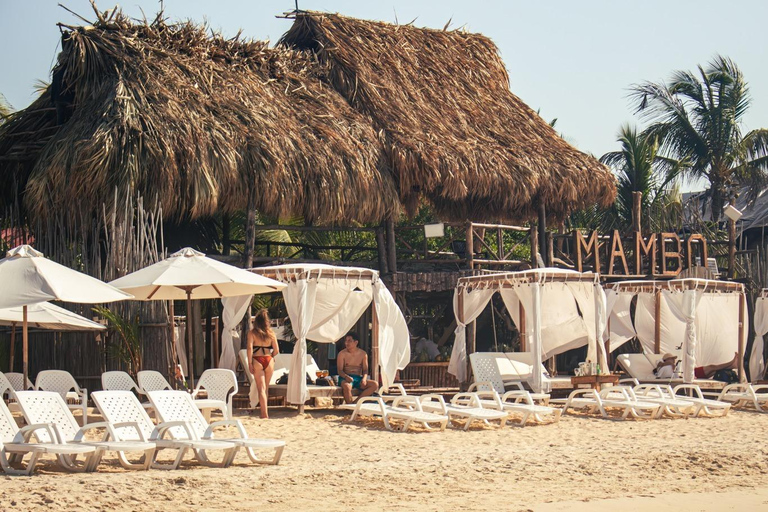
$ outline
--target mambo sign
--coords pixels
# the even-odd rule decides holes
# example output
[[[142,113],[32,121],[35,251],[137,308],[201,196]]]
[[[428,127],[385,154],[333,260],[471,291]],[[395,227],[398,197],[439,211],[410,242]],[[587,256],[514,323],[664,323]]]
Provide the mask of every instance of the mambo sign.
[[[592,231],[587,238],[579,230],[572,232],[575,269],[580,272],[591,270],[607,276],[640,276],[669,277],[677,275],[681,270],[695,266],[697,257],[706,264],[708,252],[706,239],[701,234],[692,234],[681,240],[677,233],[669,232],[656,233],[645,237],[637,233],[623,242],[617,229],[609,237],[600,237],[597,231]]]

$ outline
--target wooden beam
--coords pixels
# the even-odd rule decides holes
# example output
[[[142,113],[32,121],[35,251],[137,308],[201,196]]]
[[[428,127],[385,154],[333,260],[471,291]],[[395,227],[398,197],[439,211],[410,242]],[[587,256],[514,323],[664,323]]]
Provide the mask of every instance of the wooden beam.
[[[547,245],[546,213],[545,207],[543,201],[540,201],[538,208],[538,221],[537,225],[538,229],[538,244],[542,249],[541,253],[545,266],[550,266],[551,262],[549,259],[549,253]]]
[[[387,260],[387,264],[389,273],[393,274],[397,272],[396,242],[394,224],[394,220],[390,218],[385,221],[386,232]]]
[[[466,227],[466,257],[469,270],[474,270],[474,230],[473,225],[470,221]]]
[[[728,219],[728,256],[729,260],[728,273],[728,278],[732,280],[735,276],[735,269],[736,247],[736,223],[734,220]]]
[[[633,198],[632,215],[632,231],[639,234],[642,231],[641,226],[642,197],[642,192],[636,191],[632,193]]]
[[[528,349],[527,344],[526,319],[525,314],[525,310],[522,303],[519,300],[518,305],[519,318],[520,344],[520,352],[527,352]]]
[[[385,240],[384,231],[385,227],[381,226],[377,228],[375,233],[377,250],[378,260],[378,269],[381,274],[388,274],[387,250]]]

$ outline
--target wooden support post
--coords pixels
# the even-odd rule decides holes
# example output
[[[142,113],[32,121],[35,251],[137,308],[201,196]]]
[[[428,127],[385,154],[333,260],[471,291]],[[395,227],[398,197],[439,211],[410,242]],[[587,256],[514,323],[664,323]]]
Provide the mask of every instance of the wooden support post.
[[[746,382],[746,378],[744,366],[744,357],[745,353],[744,338],[744,334],[745,326],[743,320],[746,306],[745,301],[745,294],[739,294],[739,311],[738,344],[738,372],[739,382],[744,383]]]
[[[381,385],[381,382],[379,378],[379,366],[380,362],[379,351],[379,322],[376,310],[375,301],[375,297],[371,304],[371,319],[372,317],[371,326],[371,368],[369,369],[372,379]]]
[[[729,250],[728,255],[729,259],[728,274],[729,279],[735,279],[735,269],[736,247],[736,221],[728,218],[728,246]],[[706,262],[703,263],[706,265]]]
[[[469,270],[474,270],[474,231],[473,224],[469,221],[466,228],[466,256]]]
[[[385,223],[386,229],[387,262],[389,273],[394,274],[397,272],[396,240],[394,226],[395,224],[393,219],[387,219]]]
[[[538,252],[538,239],[536,225],[533,223],[529,229],[530,242],[531,254],[531,268],[538,268],[537,254]]]
[[[186,306],[187,306],[186,316],[187,344],[187,360],[188,376],[190,383],[190,389],[195,388],[195,360],[194,356],[195,352],[194,348],[193,329],[193,316],[192,311],[191,288],[187,292]]]
[[[604,343],[605,347],[606,361],[608,363],[608,367],[606,370],[610,373],[611,369],[613,366],[613,358],[612,353],[610,350],[610,336],[611,322],[609,317],[606,322],[608,335],[608,339]]]
[[[379,226],[376,230],[375,234],[377,247],[378,263],[379,271],[381,275],[385,275],[389,273],[387,261],[387,250],[384,233],[385,228],[383,226]]]
[[[551,266],[552,263],[549,259],[549,253],[547,244],[546,215],[545,207],[543,201],[540,201],[538,208],[538,244],[542,249],[541,253],[546,267]]]
[[[229,214],[223,214],[222,221],[222,255],[229,256],[231,252],[231,234],[230,236],[231,229],[230,225],[231,223]]]
[[[658,355],[661,351],[661,320],[660,316],[661,312],[661,291],[656,289],[655,294],[655,298],[654,333],[654,338],[655,342],[654,353]]]
[[[519,319],[520,343],[520,352],[527,352],[527,342],[526,321],[525,310],[521,301],[518,306],[519,315]]]
[[[457,309],[458,314],[457,323],[464,325],[465,320],[464,319],[464,296],[463,292],[459,292],[457,299]],[[460,382],[461,389],[464,390],[468,387],[468,380],[464,382]],[[467,371],[467,375],[469,375],[469,368]]]
[[[175,383],[174,374],[175,376],[175,366],[179,361],[176,350],[175,337],[175,322],[174,301],[170,299],[168,308],[169,314],[169,341],[170,341],[168,350],[169,376],[172,380],[170,381]]]
[[[633,200],[632,213],[632,231],[636,233],[641,233],[641,223],[642,201],[642,192],[637,191],[632,193]]]
[[[16,325],[16,322],[14,322],[10,325],[12,325],[10,346],[9,363],[9,372],[14,372],[15,352]]]
[[[251,186],[249,191],[247,211],[245,238],[245,245],[243,255],[243,267],[247,269],[253,266],[256,231],[256,204],[257,200],[255,187]],[[189,311],[187,315],[189,318]]]
[[[547,257],[545,261],[548,266],[552,266],[554,261],[554,246],[553,233],[548,231],[545,235],[547,243],[546,248]]]

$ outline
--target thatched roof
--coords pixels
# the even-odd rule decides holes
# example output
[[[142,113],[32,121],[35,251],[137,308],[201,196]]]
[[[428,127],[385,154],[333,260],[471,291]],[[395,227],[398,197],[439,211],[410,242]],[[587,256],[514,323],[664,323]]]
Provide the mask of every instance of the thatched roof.
[[[9,172],[18,175],[27,207],[40,214],[76,208],[87,209],[113,197],[115,187],[120,195],[141,193],[147,200],[160,199],[165,213],[187,219],[246,207],[248,182],[258,190],[258,210],[269,216],[300,215],[313,222],[372,222],[398,212],[399,206],[394,181],[381,161],[381,145],[368,119],[351,108],[345,100],[320,79],[325,71],[309,53],[269,48],[266,42],[231,40],[208,36],[205,28],[191,24],[167,25],[160,19],[151,24],[135,24],[119,13],[108,21],[64,31],[52,86],[36,101],[0,129],[0,167],[4,184],[10,184]]]
[[[435,30],[355,19],[333,14],[302,13],[280,41],[286,47],[311,50],[330,67],[328,76],[334,88],[359,110],[372,118],[377,128],[384,131],[387,156],[398,181],[401,198],[410,205],[422,194],[437,206],[442,218],[517,219],[531,217],[536,201],[543,200],[549,212],[559,215],[593,203],[611,204],[615,196],[615,179],[608,169],[593,158],[571,147],[538,115],[509,90],[508,74],[493,42],[485,36],[461,31]]]
[[[168,25],[160,17],[151,23],[133,23],[118,11],[88,27],[65,27],[51,86],[34,103],[0,127],[0,193],[6,205],[20,193],[30,214],[45,216],[73,210],[96,211],[117,192],[120,196],[140,194],[148,201],[159,200],[167,217],[190,218],[243,209],[251,186],[258,192],[257,208],[266,216],[300,215],[314,223],[376,222],[396,215],[404,203],[412,213],[421,200],[432,203],[443,220],[524,220],[533,216],[539,200],[546,203],[549,213],[560,216],[588,204],[613,202],[615,183],[607,168],[565,143],[542,119],[510,92],[506,71],[491,40],[481,35],[416,28],[313,13],[301,13],[276,49],[258,41],[227,40],[191,23]]]

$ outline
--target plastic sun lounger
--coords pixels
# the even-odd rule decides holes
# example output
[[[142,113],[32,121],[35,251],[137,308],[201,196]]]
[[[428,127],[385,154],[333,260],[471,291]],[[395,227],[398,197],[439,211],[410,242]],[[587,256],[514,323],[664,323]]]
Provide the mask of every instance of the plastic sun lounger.
[[[757,412],[768,412],[768,393],[762,390],[768,390],[768,385],[754,385],[747,383],[734,383],[725,386],[719,394],[711,393],[704,393],[708,396],[716,396],[717,401],[731,403],[733,407],[747,407],[751,405]]]
[[[196,455],[207,450],[233,449],[234,444],[215,441],[203,441],[172,439],[168,439],[164,437],[172,427],[184,427],[185,422],[167,422],[154,425],[144,409],[132,392],[115,390],[94,392],[91,396],[105,420],[113,424],[115,434],[118,440],[129,441],[148,439],[156,444],[157,450],[150,468],[170,470],[177,469],[188,451],[193,450]],[[176,450],[175,460],[171,463],[162,463],[157,461],[157,456],[161,450]],[[200,459],[203,464],[207,464],[208,458]]]
[[[12,372],[8,372],[4,374],[13,387],[14,391],[18,391],[29,390],[34,389],[34,386],[29,379],[26,379],[26,385],[24,385],[24,378],[22,373]]]
[[[521,414],[519,426],[525,426],[529,418],[533,417],[538,423],[545,423],[543,416],[550,416],[554,419],[553,423],[558,423],[561,415],[561,410],[549,406],[536,404],[533,394],[525,390],[516,390],[508,391],[500,396],[495,390],[487,391],[478,390],[473,392],[476,384],[478,388],[483,387],[483,383],[474,383],[468,390],[468,393],[477,395],[479,399],[478,403],[484,408],[493,409],[510,413]]]
[[[428,394],[417,396],[407,394],[402,384],[396,383],[386,387],[382,386],[379,391],[382,399],[386,402],[401,398],[401,403],[408,403],[408,397],[412,401],[416,400],[420,402],[421,410],[447,416],[453,421],[460,419],[466,420],[463,430],[467,430],[473,421],[481,421],[487,425],[491,421],[500,421],[500,427],[504,426],[508,417],[507,413],[499,410],[483,408],[478,397],[475,393],[459,393],[453,396],[450,403],[446,403],[444,398],[437,394]],[[392,389],[396,390],[397,394],[388,394]]]
[[[205,370],[198,380],[197,385],[192,394],[192,397],[198,409],[216,409],[221,411],[225,419],[232,419],[233,415],[233,405],[232,401],[234,396],[238,391],[237,378],[235,374],[232,370],[220,368]],[[207,394],[207,399],[198,399],[199,392],[204,390]]]
[[[658,417],[661,408],[661,404],[635,400],[630,393],[631,389],[621,386],[610,386],[602,389],[599,393],[593,389],[577,389],[571,392],[564,406],[563,414],[567,413],[569,409],[580,408],[585,408],[593,413],[599,410],[603,418],[610,418],[606,408],[618,408],[623,410],[621,418],[626,420],[629,416],[640,419],[648,419]]]
[[[40,438],[55,439],[55,434],[51,425],[38,423],[28,425],[19,429],[10,411],[4,402],[0,399],[0,466],[8,475],[32,475],[41,454],[52,454],[57,456],[62,467],[67,470],[74,471],[80,471],[89,466],[91,457],[95,456],[97,447],[81,445],[59,444],[52,442],[41,442]],[[78,467],[75,462],[75,458],[80,455],[84,455],[85,459],[83,466]],[[31,455],[25,464],[22,458],[27,454]],[[34,435],[36,442],[29,442]],[[45,436],[41,435],[41,431],[45,432]]]
[[[713,417],[718,416],[722,417],[727,415],[731,407],[731,403],[715,400],[705,398],[699,386],[692,384],[682,384],[674,387],[672,391],[673,396],[681,396],[684,400],[693,402],[695,406],[693,416],[696,417],[702,415]],[[689,392],[689,395],[680,395],[678,391]]]
[[[34,391],[17,392],[17,398],[25,419],[29,424],[40,423],[50,423],[54,436],[53,438],[43,431],[38,434],[38,438],[42,441],[56,443],[67,446],[91,446],[96,449],[95,454],[85,465],[83,471],[95,471],[105,451],[126,452],[142,452],[143,462],[124,466],[130,469],[148,469],[156,448],[155,444],[146,440],[132,441],[118,441],[112,425],[106,422],[93,423],[79,427],[74,417],[60,395],[56,392]],[[103,428],[107,431],[101,441],[88,441],[84,440],[85,433],[96,428]]]
[[[482,352],[470,353],[470,360],[478,391],[494,391],[501,395],[508,391],[506,386],[514,386],[515,390],[524,390],[523,382],[527,380],[519,374],[513,362],[504,353]],[[531,393],[531,397],[537,401],[541,401],[544,405],[548,404],[550,397],[549,393]]]
[[[631,390],[635,398],[643,401],[661,404],[661,413],[674,417],[688,417],[689,415],[698,413],[698,408],[694,402],[686,399],[685,397],[676,396],[669,385],[664,386],[657,384],[638,384]]]
[[[234,447],[226,451],[224,459],[222,463],[227,466],[231,464],[240,448],[244,449],[252,462],[262,464],[278,464],[286,444],[283,440],[249,438],[241,422],[235,419],[228,419],[207,423],[199,410],[195,405],[190,395],[182,391],[149,391],[149,397],[160,420],[164,422],[180,422],[184,425],[169,428],[175,439],[218,442],[230,445]],[[233,437],[215,438],[215,428],[228,426],[235,427],[240,437]],[[267,460],[256,455],[255,449],[264,450],[274,450],[272,458]],[[205,460],[206,455],[201,452],[202,456],[201,460]]]
[[[81,410],[82,414],[82,423],[86,426],[88,417],[87,410],[88,393],[86,388],[80,388],[76,381],[69,372],[61,370],[46,370],[38,373],[35,385],[35,390],[55,392],[59,394],[71,410]],[[72,404],[67,403],[67,399],[76,402]]]
[[[352,414],[349,421],[354,421],[359,417],[381,417],[387,430],[398,432],[406,432],[414,422],[423,424],[426,429],[431,430],[430,424],[438,423],[440,431],[444,431],[450,418],[446,415],[422,411],[420,402],[414,397],[396,397],[391,405],[386,404],[382,397],[368,396],[357,400],[357,402],[350,404],[341,404],[340,409],[352,410]],[[401,425],[392,425],[392,419],[402,421]]]

